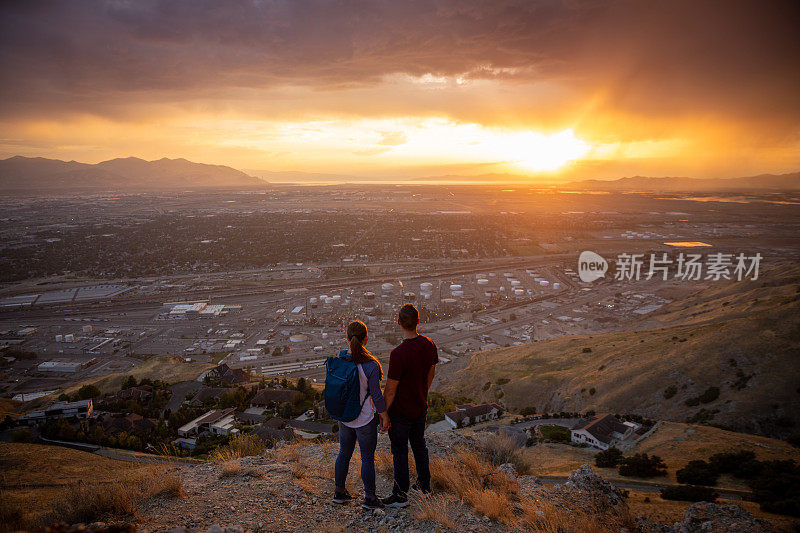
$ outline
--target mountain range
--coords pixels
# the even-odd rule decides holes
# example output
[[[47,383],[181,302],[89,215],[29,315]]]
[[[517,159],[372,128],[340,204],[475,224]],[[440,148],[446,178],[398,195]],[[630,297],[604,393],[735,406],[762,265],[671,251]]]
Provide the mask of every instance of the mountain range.
[[[265,185],[265,181],[227,166],[196,163],[183,159],[163,159],[148,161],[133,157],[114,159],[95,164],[90,164],[37,157],[33,158],[17,156],[0,161],[0,190],[6,191],[23,190],[116,189],[167,189],[193,187],[236,187]]]
[[[281,171],[249,170],[245,172],[226,166],[195,163],[182,158],[174,159],[165,158],[149,161],[135,157],[119,158],[92,164],[35,157],[14,156],[0,161],[0,191],[91,189],[106,190],[129,189],[168,189],[194,187],[248,187],[264,185],[267,181],[311,184],[377,182],[392,183],[396,180],[329,173],[311,173],[299,171]],[[760,190],[774,191],[800,190],[800,171],[786,174],[764,174],[755,176],[730,178],[649,177],[643,176],[625,177],[613,180],[594,179],[555,184],[559,188],[596,191],[709,192]],[[519,183],[527,178],[503,174],[488,174],[479,176],[448,175],[408,179],[413,182],[467,184],[504,183]]]
[[[800,189],[800,172],[782,174],[763,174],[754,176],[731,178],[700,178],[678,177],[647,177],[643,176],[625,177],[613,180],[586,180],[569,182],[564,186],[585,190],[622,191],[654,191],[673,192],[706,191],[768,190],[793,190]]]

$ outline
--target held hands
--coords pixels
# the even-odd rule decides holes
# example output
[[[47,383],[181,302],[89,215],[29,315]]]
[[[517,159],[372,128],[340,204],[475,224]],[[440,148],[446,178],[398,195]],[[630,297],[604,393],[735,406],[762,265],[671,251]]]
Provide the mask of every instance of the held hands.
[[[383,413],[379,413],[380,425],[381,432],[382,431],[387,431],[390,426],[390,421],[389,416],[387,412],[381,412]]]

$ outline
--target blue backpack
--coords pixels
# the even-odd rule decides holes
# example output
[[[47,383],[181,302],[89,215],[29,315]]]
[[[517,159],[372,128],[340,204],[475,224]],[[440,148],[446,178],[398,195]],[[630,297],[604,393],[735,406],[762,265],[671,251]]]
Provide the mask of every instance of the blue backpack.
[[[324,394],[325,408],[331,418],[338,421],[347,422],[353,421],[360,415],[364,402],[360,402],[360,386],[358,366],[344,349],[337,357],[328,357],[326,361],[326,376]],[[369,395],[369,391],[365,400]]]

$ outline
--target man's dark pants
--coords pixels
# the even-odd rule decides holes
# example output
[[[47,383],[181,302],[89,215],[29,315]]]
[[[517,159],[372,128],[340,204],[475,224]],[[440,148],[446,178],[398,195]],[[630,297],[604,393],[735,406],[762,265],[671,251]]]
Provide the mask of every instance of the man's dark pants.
[[[417,482],[420,490],[430,491],[430,474],[428,450],[424,437],[426,422],[426,412],[424,412],[414,420],[410,420],[398,415],[390,415],[391,426],[388,430],[393,458],[394,476],[394,482],[393,493],[403,495],[408,493],[410,485],[408,462],[408,449],[409,443],[414,456],[417,475]]]

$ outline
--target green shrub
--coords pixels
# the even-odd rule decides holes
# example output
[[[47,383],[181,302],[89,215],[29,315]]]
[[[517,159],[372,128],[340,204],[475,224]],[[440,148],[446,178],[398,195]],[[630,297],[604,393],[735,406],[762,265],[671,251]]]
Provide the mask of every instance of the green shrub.
[[[675,396],[677,392],[677,387],[673,385],[669,385],[663,392],[663,396],[665,399],[669,399]]]
[[[544,439],[562,442],[571,442],[571,431],[565,427],[552,425],[539,425],[539,429]]]
[[[718,493],[711,488],[691,485],[683,485],[681,486],[673,486],[662,489],[660,494],[662,499],[693,502],[705,501],[710,502],[714,502],[718,497]]]
[[[701,403],[709,403],[714,401],[719,398],[720,390],[718,387],[710,387],[701,394],[698,398]]]
[[[33,435],[30,430],[25,428],[15,430],[12,434],[12,441],[20,443],[29,443],[33,442]]]
[[[769,461],[761,462],[760,473],[753,479],[747,482],[753,492],[753,499],[758,502],[763,510],[778,514],[800,517],[800,494],[797,489],[800,484],[800,466],[793,460],[783,460],[781,461]]]
[[[636,454],[620,461],[619,466],[619,474],[628,477],[641,477],[646,478],[666,475],[666,466],[662,459],[658,456],[649,456],[646,454]]]
[[[623,458],[622,452],[618,449],[613,447],[598,453],[595,457],[595,463],[597,467],[604,468],[616,468]]]
[[[730,474],[743,479],[751,479],[757,475],[761,468],[761,463],[755,459],[755,453],[748,450],[743,450],[736,452],[730,452],[714,454],[709,459],[709,464],[714,470],[720,474]]]
[[[501,386],[510,382],[510,379],[508,378],[502,377],[504,378],[499,378],[496,380],[496,384],[499,386]]]
[[[711,486],[716,485],[720,474],[712,465],[702,460],[692,460],[683,468],[676,472],[676,477],[678,482],[684,484]]]
[[[94,385],[84,385],[78,389],[76,394],[79,400],[84,400],[99,397],[102,393],[98,387]]]
[[[698,412],[691,416],[687,417],[686,422],[689,423],[693,423],[704,424],[709,422],[720,411],[717,409],[709,409],[701,408]]]

